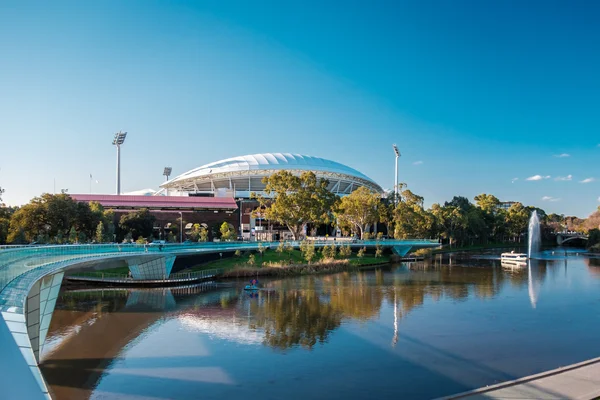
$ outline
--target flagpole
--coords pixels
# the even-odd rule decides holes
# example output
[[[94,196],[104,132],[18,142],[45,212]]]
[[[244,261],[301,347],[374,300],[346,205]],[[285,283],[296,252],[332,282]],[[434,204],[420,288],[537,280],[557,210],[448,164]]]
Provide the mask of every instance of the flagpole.
[[[90,174],[90,179],[89,188],[89,192],[91,195],[92,187],[92,174]]]

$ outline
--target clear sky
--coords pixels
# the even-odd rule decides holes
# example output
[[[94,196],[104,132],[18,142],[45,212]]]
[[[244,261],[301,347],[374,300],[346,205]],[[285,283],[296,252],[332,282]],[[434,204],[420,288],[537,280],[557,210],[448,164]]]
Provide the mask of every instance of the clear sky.
[[[400,180],[426,199],[426,205],[451,199],[454,194],[471,198],[483,192],[567,215],[588,216],[600,203],[600,3],[595,1],[343,1],[56,1],[3,0],[0,4],[0,186],[6,189],[4,202],[19,205],[42,193],[68,187],[69,193],[89,193],[92,173],[94,193],[115,192],[115,150],[111,143],[114,131],[129,131],[122,153],[122,191],[158,187],[164,166],[172,166],[174,176],[205,163],[238,155],[265,152],[291,152],[328,158],[356,168],[388,189],[394,184],[394,142],[401,148]]]

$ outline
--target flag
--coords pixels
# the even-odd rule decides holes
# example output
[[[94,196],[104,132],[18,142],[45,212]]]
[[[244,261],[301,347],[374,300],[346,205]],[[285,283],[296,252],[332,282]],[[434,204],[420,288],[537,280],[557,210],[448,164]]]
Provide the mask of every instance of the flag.
[[[97,184],[100,182],[97,180],[94,182]]]
[[[90,179],[92,179],[92,174],[90,174]]]

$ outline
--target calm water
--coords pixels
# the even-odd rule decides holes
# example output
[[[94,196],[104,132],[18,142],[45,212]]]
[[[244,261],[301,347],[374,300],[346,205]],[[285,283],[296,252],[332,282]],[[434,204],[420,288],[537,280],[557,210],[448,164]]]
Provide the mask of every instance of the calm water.
[[[252,296],[241,289],[246,282],[167,290],[123,290],[65,291],[60,297],[46,344],[42,369],[56,399],[223,399],[257,395],[262,399],[352,399],[375,398],[429,399],[511,379],[600,356],[597,334],[600,330],[600,259],[570,255],[565,259],[538,260],[530,268],[506,269],[491,255],[466,258],[456,255],[428,263],[405,264],[381,270],[263,281],[264,290]]]

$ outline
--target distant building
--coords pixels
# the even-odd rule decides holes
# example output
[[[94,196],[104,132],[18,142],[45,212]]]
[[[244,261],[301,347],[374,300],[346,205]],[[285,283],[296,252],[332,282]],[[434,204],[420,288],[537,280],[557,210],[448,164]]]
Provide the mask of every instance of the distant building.
[[[512,201],[506,201],[504,202],[500,202],[499,206],[497,207],[501,210],[508,211],[512,206],[513,205],[517,203],[518,202]]]
[[[113,210],[115,214],[115,220],[117,224],[122,215],[145,208],[149,210],[156,218],[154,229],[156,238],[164,238],[171,230],[173,225],[179,223],[180,211],[183,219],[184,231],[189,231],[195,223],[201,224],[207,228],[212,239],[212,230],[218,231],[218,226],[225,221],[233,225],[239,231],[239,219],[238,207],[234,198],[199,197],[128,195],[122,195],[70,194],[71,198],[79,202],[98,202],[107,210]],[[175,230],[179,231],[179,225]]]

